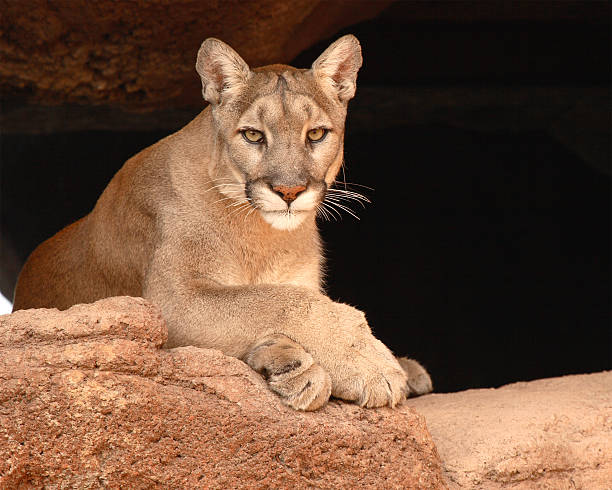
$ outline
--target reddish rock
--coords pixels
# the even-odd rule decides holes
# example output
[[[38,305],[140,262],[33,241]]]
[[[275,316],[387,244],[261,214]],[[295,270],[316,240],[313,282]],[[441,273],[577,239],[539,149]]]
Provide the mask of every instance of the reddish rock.
[[[27,310],[0,317],[0,488],[55,486],[78,488],[106,487],[121,488],[304,488],[308,487],[443,488],[441,464],[422,417],[410,408],[369,410],[334,401],[317,413],[299,413],[283,406],[261,378],[240,361],[210,350],[193,347],[161,350],[167,332],[158,310],[142,299],[122,297],[102,300],[90,305],[78,305],[63,312],[55,310]]]
[[[494,489],[500,488],[568,490],[572,489],[601,490],[612,488],[612,371],[510,384],[498,389],[481,389],[448,394],[434,394],[410,400],[406,403],[424,415],[443,462],[449,488]]]
[[[290,61],[298,54],[318,41],[329,37],[343,27],[373,17],[385,8],[390,2],[303,0],[261,0],[254,2],[231,0],[149,0],[145,2],[128,0],[56,0],[51,3],[46,0],[3,1],[0,23],[0,91],[9,95],[22,94],[32,101],[42,101],[50,105],[64,103],[107,104],[128,108],[155,109],[188,105],[203,106],[199,79],[194,69],[197,50],[205,37],[217,37],[231,45],[253,66]]]

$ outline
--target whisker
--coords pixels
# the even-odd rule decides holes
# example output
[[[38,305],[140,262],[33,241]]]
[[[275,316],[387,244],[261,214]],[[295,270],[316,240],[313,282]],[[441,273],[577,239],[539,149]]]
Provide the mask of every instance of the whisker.
[[[247,213],[244,218],[244,222],[255,210],[256,212],[256,208],[252,206],[251,207],[251,208]]]
[[[218,184],[203,192],[205,193],[202,194],[205,194],[213,190],[224,187],[234,187],[243,188],[243,185],[241,184],[229,183],[221,183],[223,184]]]
[[[245,203],[250,205],[251,201],[251,199],[250,198],[246,198],[246,200],[239,201],[235,203],[228,205],[228,207],[235,207],[239,205],[240,204],[245,204]]]
[[[342,193],[328,193],[326,197],[332,198],[343,201],[353,201],[358,202],[363,205],[365,203],[370,203],[371,201],[365,197],[363,196],[359,197],[351,195],[347,195]]]
[[[365,207],[364,201],[366,203],[368,203],[372,202],[368,199],[362,196],[362,197],[343,195],[336,194],[332,194],[325,197],[332,199],[336,199],[337,201],[356,202],[360,204],[364,209]]]
[[[332,187],[327,190],[328,192],[332,192],[349,195],[359,196],[365,198],[367,197],[365,195],[355,191],[340,189],[334,188]]]
[[[222,177],[224,178],[221,178],[211,179],[203,183],[203,185],[221,183],[225,183],[229,182],[232,183],[236,183],[233,179]]]
[[[351,191],[347,191],[339,189],[335,189],[331,188],[333,189],[328,189],[327,192],[337,195],[348,196],[368,202],[372,202],[365,195],[355,192]]]
[[[358,220],[360,220],[360,218],[349,208],[348,207],[338,203],[339,202],[336,201],[328,203],[330,206],[335,206],[341,209],[342,209],[352,216]]]
[[[324,201],[320,202],[330,213],[334,218],[336,221],[337,219],[338,218],[342,220],[342,216],[339,211],[332,207],[331,203],[328,203]],[[337,218],[336,219],[336,214],[337,216]]]
[[[320,217],[328,221],[328,219],[326,215],[322,212],[322,208],[319,203],[315,208],[317,217]]]
[[[216,178],[210,179],[202,183],[205,184],[203,185],[208,184],[214,182],[225,180],[233,180],[227,177],[218,177]]]
[[[237,208],[227,215],[228,218],[234,215],[239,215],[240,213],[241,212],[247,209],[251,206],[250,205],[248,202],[240,202],[241,206],[237,207]]]
[[[342,181],[338,182],[342,184],[346,187],[347,186],[355,186],[368,189],[368,190],[375,191],[375,189],[371,187],[364,185],[351,182]]]
[[[251,199],[247,197],[243,196],[237,196],[236,198],[236,202],[227,204],[225,207],[226,209],[235,208],[237,208],[236,209],[232,211],[232,213],[244,206],[251,206]]]
[[[335,222],[337,220],[336,216],[331,213],[325,208],[324,203],[321,203],[316,206],[317,212],[318,214],[319,212],[321,216],[323,216],[325,220],[329,222],[333,218]]]
[[[342,203],[352,209],[354,209],[349,206],[355,201],[350,201],[338,199],[336,199],[332,197],[328,197],[328,201],[330,202],[337,203]],[[360,205],[361,205],[362,208],[365,209],[365,205],[362,202],[358,201],[356,202]]]
[[[225,197],[217,200],[212,203],[212,204],[216,204],[216,203],[228,200],[233,200],[238,199],[236,198],[240,196],[233,197],[235,196],[231,196],[229,197]]]
[[[341,166],[342,171],[343,175],[343,181],[345,189],[346,191],[347,187],[346,177],[345,170],[345,160],[343,159]]]

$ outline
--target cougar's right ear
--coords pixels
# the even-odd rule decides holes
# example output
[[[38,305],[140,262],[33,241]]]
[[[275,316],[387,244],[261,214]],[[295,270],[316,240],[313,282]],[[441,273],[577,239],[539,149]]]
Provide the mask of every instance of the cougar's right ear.
[[[198,52],[196,64],[196,69],[201,78],[203,98],[213,105],[219,104],[223,98],[239,92],[252,74],[246,62],[229,46],[216,38],[208,38],[202,44]]]

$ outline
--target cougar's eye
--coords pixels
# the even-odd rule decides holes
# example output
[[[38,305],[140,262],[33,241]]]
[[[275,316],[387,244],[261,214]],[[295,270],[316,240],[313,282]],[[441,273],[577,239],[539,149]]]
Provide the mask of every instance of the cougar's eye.
[[[308,131],[307,136],[309,141],[314,142],[322,141],[328,132],[329,131],[323,128],[316,128]]]
[[[264,137],[263,133],[257,130],[251,129],[246,129],[241,131],[242,134],[245,139],[250,143],[263,143],[264,139]]]

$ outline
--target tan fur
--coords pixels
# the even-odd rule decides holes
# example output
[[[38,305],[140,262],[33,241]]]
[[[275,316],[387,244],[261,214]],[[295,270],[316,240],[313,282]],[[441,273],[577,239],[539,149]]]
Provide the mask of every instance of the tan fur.
[[[316,208],[335,179],[343,160],[343,136],[347,102],[353,95],[362,53],[355,37],[347,35],[330,46],[308,71],[279,65],[250,70],[236,52],[219,40],[207,39],[199,50],[196,68],[202,79],[204,97],[212,104],[183,129],[130,158],[111,181],[91,213],[42,244],[31,254],[18,279],[14,308],[55,307],[62,309],[108,296],[121,295],[143,296],[161,307],[169,329],[168,347],[191,345],[214,348],[241,359],[266,376],[272,388],[292,407],[310,410],[318,408],[332,395],[371,407],[396,404],[408,393],[431,391],[429,376],[417,362],[407,363],[406,373],[383,343],[374,338],[361,311],[330,300],[321,292],[321,244],[315,221]],[[265,144],[250,144],[240,132],[246,128],[265,134]],[[293,200],[284,200],[273,188],[307,188]],[[329,131],[321,142],[311,143],[307,138],[308,131],[321,127]]]

